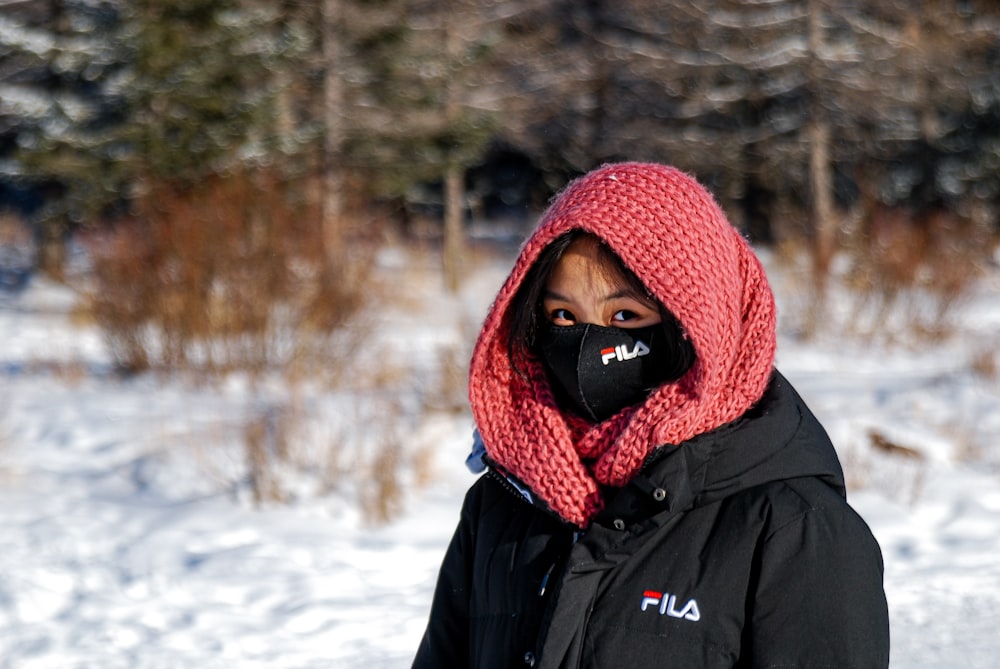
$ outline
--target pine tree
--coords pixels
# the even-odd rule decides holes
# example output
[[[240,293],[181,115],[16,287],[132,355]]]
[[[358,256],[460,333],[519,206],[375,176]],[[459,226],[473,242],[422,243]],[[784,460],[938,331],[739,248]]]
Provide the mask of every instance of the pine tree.
[[[448,289],[456,290],[460,276],[465,234],[465,172],[481,158],[496,128],[493,109],[482,96],[489,91],[480,85],[484,73],[488,71],[491,42],[494,38],[487,6],[467,0],[450,0],[444,3],[421,0],[386,0],[376,3],[342,2],[345,47],[339,50],[342,71],[347,83],[342,93],[346,112],[341,115],[345,164],[356,174],[365,175],[371,195],[382,198],[405,197],[417,185],[441,182],[443,191],[445,275]]]
[[[122,100],[115,85],[124,70],[124,61],[113,34],[120,20],[120,4],[114,1],[74,2],[67,0],[52,0],[20,3],[0,16],[0,68],[2,83],[0,163],[0,179],[44,193],[45,201],[41,213],[41,266],[56,275],[61,271],[63,238],[69,226],[86,218],[94,209],[97,200],[107,203],[115,185],[104,168],[110,156],[101,157],[93,139],[120,118]],[[75,153],[58,152],[54,147],[77,143],[82,151]]]
[[[107,215],[153,184],[168,184],[181,189],[192,187],[211,174],[218,174],[237,165],[260,160],[279,145],[274,130],[275,73],[283,63],[274,13],[236,0],[137,0],[126,3],[61,3],[48,36],[53,46],[43,55],[52,76],[46,86],[46,97],[54,104],[42,122],[21,130],[16,158],[27,175],[59,183],[63,196],[53,199],[49,219],[53,223],[93,221]]]

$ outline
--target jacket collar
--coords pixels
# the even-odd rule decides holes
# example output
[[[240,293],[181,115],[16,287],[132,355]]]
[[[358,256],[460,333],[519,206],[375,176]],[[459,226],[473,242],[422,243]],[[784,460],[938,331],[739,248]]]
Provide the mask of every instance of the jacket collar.
[[[638,474],[623,488],[611,497],[605,509],[594,520],[601,525],[620,521],[630,526],[665,512],[667,516],[725,498],[747,489],[770,482],[808,476],[820,477],[844,495],[844,477],[835,451],[825,431],[787,380],[776,371],[762,399],[738,420],[677,445],[664,445],[654,451]]]

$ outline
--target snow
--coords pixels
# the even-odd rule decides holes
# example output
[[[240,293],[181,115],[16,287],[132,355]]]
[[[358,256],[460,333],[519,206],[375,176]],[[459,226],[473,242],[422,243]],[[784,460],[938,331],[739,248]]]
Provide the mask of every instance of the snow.
[[[463,467],[472,425],[467,410],[437,406],[425,399],[392,405],[412,414],[405,445],[430,455],[424,474],[401,479],[403,512],[387,524],[371,525],[356,509],[350,486],[322,491],[306,467],[291,472],[303,480],[287,504],[252,504],[238,434],[249,410],[264,395],[239,379],[208,388],[154,374],[118,377],[96,328],[80,320],[73,295],[66,288],[36,277],[23,293],[0,299],[0,668],[328,667],[373,669],[407,667],[424,627],[438,565],[454,526],[464,491],[474,478]],[[777,363],[831,432],[852,485],[850,501],[871,526],[883,549],[893,637],[892,668],[993,667],[1000,652],[1000,449],[1000,383],[997,372],[1000,279],[995,268],[955,316],[959,334],[935,346],[890,345],[844,334],[833,321],[816,340],[801,341],[784,319]],[[425,366],[466,351],[509,264],[510,257],[477,256],[475,274],[457,297],[441,294],[439,277],[411,270],[412,252],[397,248],[382,255],[378,270],[395,278],[407,298],[375,310],[364,327],[379,346],[376,361],[414,360]],[[332,425],[362,414],[334,394],[308,405]],[[783,319],[792,318],[795,277],[769,261]],[[872,447],[872,433],[899,448],[895,451]]]
[[[39,119],[46,117],[52,108],[51,98],[27,86],[14,84],[0,83],[0,114],[7,116],[21,116]]]
[[[30,52],[40,57],[46,57],[55,47],[55,41],[50,35],[43,31],[29,28],[18,22],[4,16],[0,15],[0,43]]]

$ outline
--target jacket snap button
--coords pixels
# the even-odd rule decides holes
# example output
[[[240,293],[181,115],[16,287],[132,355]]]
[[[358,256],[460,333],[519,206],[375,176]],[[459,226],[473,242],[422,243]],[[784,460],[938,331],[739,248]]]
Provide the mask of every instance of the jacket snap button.
[[[524,654],[524,663],[530,667],[534,667],[536,663],[536,659],[534,654],[529,651]]]
[[[659,501],[663,501],[666,497],[666,491],[662,488],[656,488],[652,494],[654,500]]]
[[[613,525],[616,530],[623,531],[625,528],[625,522],[621,518],[613,520]]]

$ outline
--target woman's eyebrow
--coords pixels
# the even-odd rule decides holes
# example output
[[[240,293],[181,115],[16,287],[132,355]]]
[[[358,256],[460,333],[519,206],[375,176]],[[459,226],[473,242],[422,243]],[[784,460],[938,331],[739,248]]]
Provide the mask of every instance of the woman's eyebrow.
[[[638,299],[639,296],[636,293],[636,291],[630,288],[622,288],[607,295],[602,298],[605,301],[622,298],[631,298]]]
[[[639,293],[638,291],[629,287],[625,287],[605,295],[599,298],[601,301],[606,302],[622,298],[630,298],[635,299],[644,303],[654,304],[655,303],[648,295]],[[544,289],[542,296],[542,300],[551,300],[567,302],[572,302],[570,298],[550,289]]]
[[[567,297],[561,294],[550,289],[546,288],[543,292],[542,298],[545,300],[553,300],[567,302],[572,301]]]

